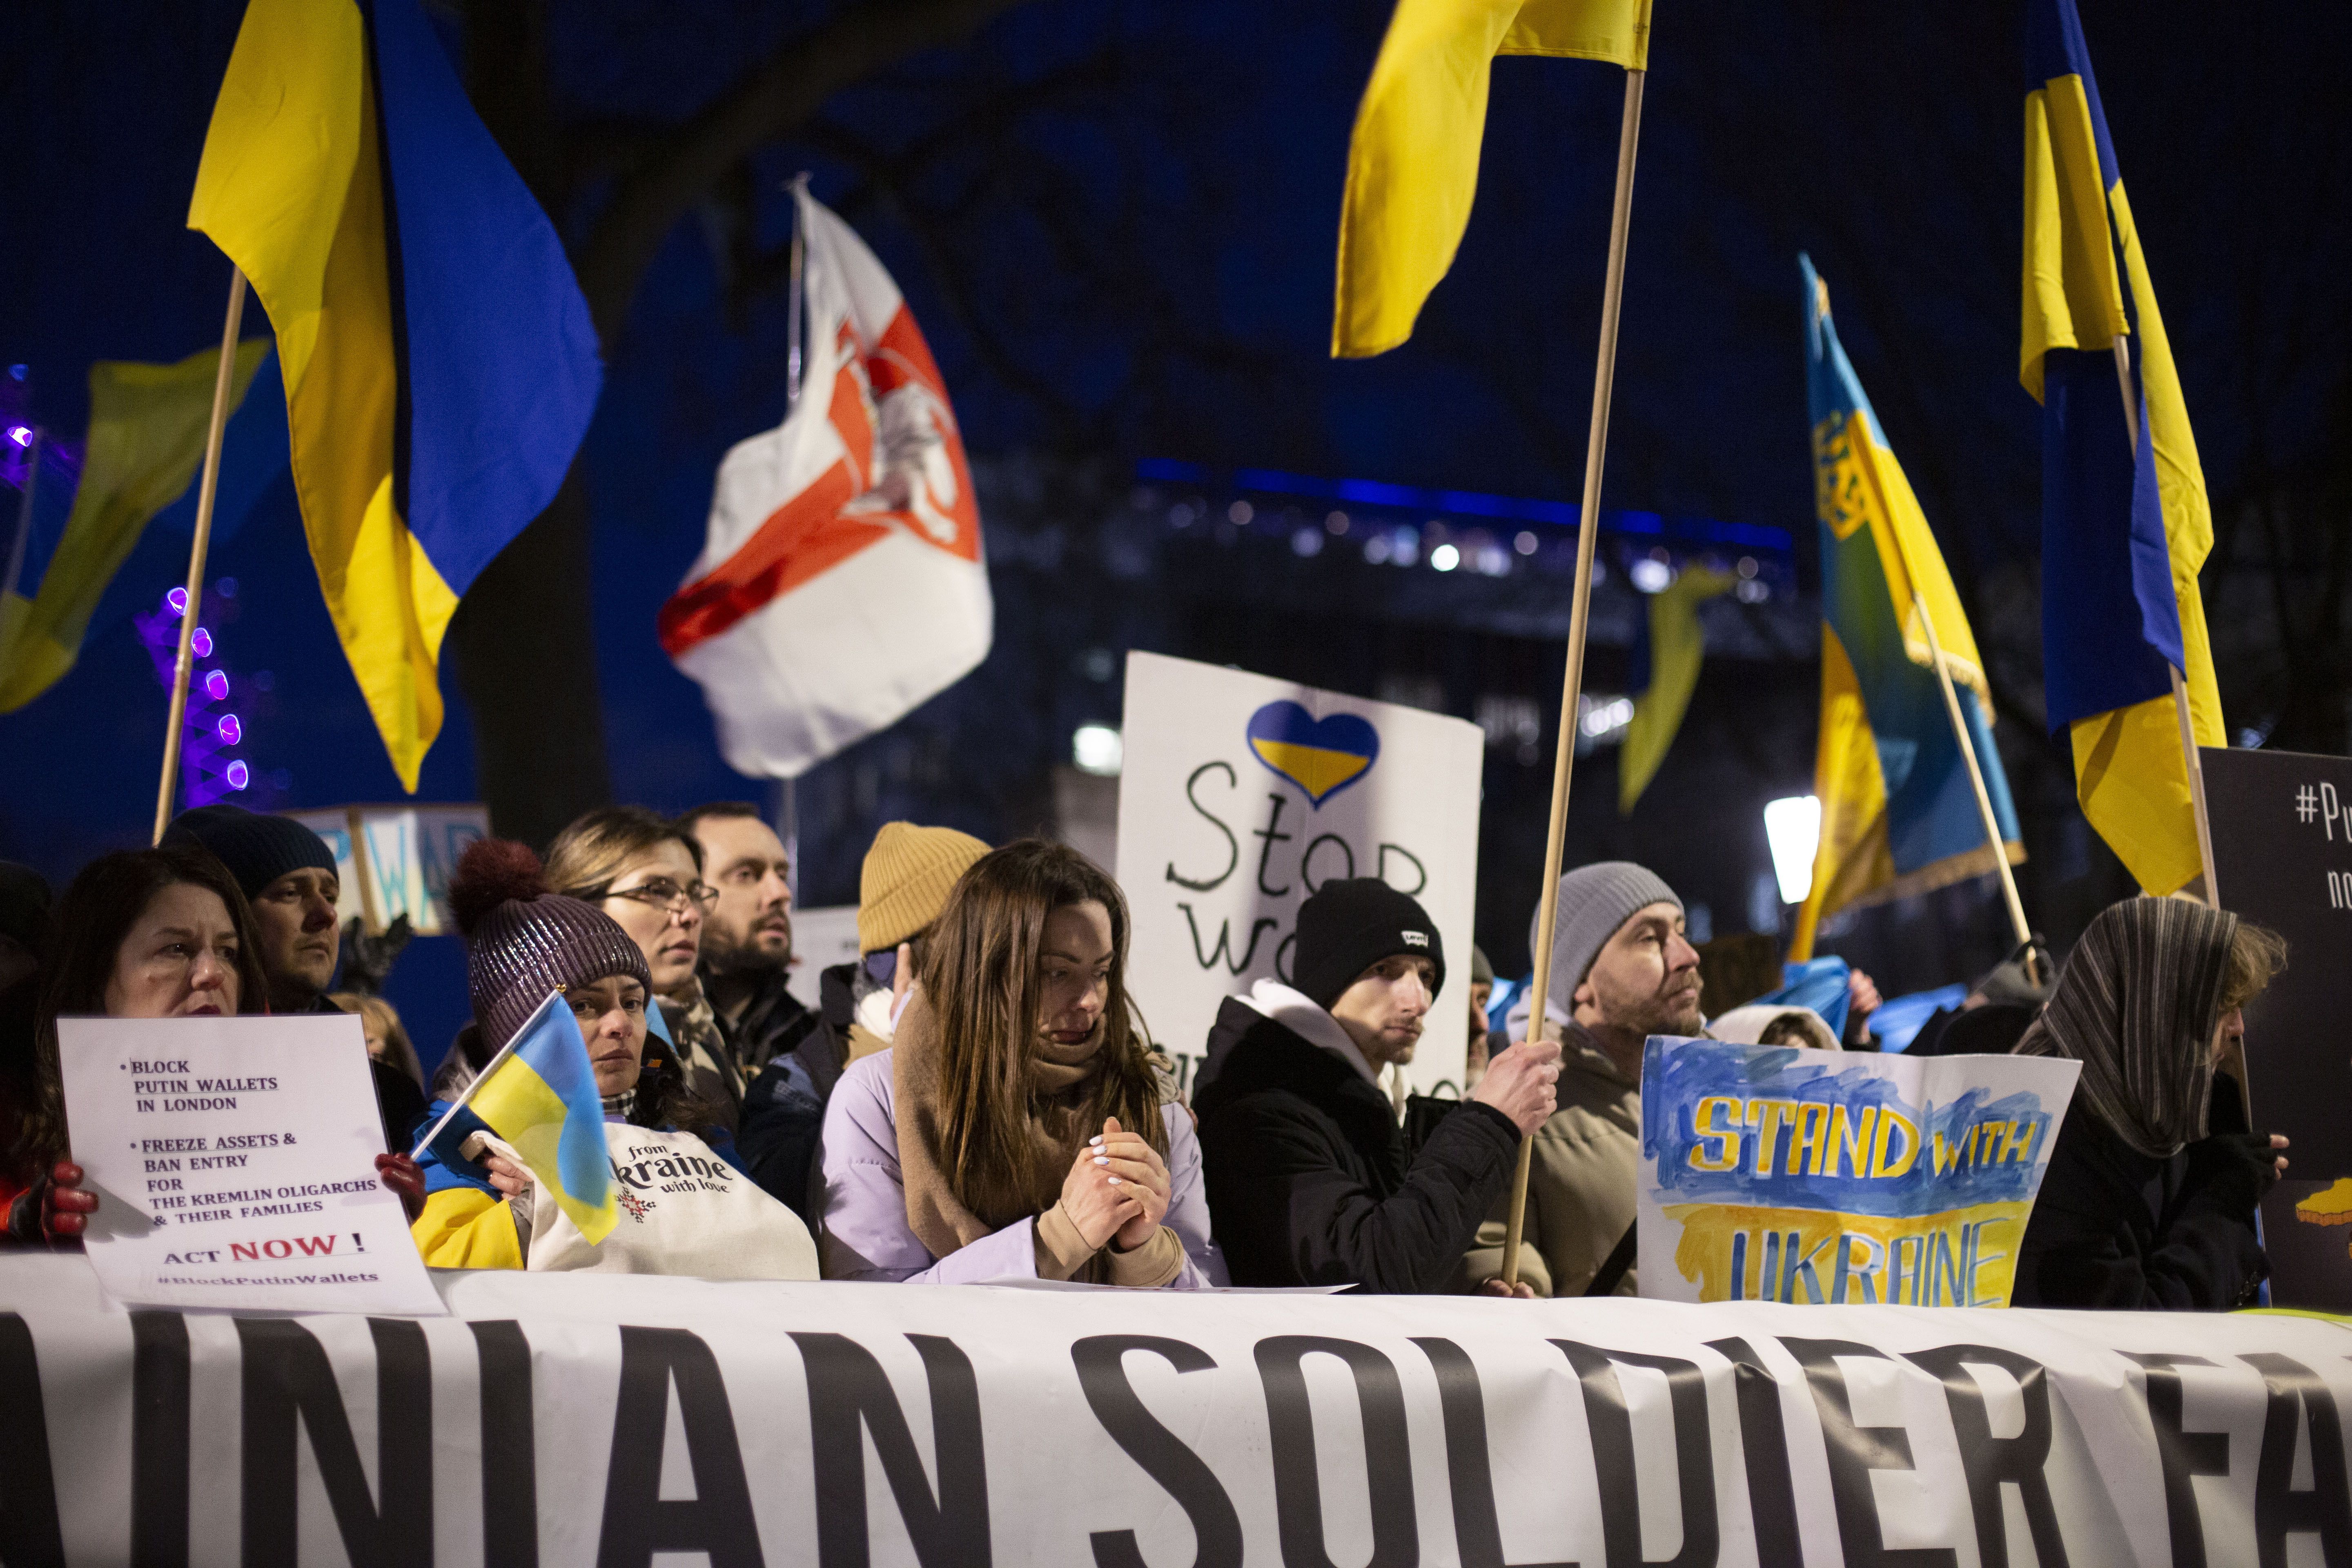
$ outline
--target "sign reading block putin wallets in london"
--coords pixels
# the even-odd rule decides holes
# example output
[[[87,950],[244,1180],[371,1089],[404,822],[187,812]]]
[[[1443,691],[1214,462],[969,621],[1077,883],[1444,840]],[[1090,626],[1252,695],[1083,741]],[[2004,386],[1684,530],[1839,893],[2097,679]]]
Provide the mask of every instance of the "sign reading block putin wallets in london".
[[[1406,1074],[1418,1091],[1458,1092],[1465,1062],[1483,744],[1481,731],[1468,721],[1177,658],[1131,652],[1127,664],[1117,868],[1133,915],[1129,984],[1155,1041],[1174,1057],[1188,1089],[1222,1002],[1266,978],[1290,983],[1297,910],[1307,897],[1330,879],[1376,876],[1419,900],[1439,931],[1450,976]]]
[[[2019,1244],[2081,1068],[2059,1058],[1968,1056],[1922,1059],[1653,1037],[1645,1046],[1638,1219],[1642,1294],[1675,1300],[1993,1307],[2008,1306]]]

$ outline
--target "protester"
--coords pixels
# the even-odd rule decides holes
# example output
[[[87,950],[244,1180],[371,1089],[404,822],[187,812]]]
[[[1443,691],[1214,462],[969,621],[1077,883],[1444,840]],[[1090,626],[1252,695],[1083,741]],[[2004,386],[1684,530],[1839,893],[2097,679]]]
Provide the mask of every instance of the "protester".
[[[1255,1286],[1352,1285],[1366,1292],[1412,1293],[1443,1289],[1486,1213],[1508,1185],[1521,1138],[1541,1124],[1552,1108],[1558,1049],[1547,1044],[1505,1054],[1457,1110],[1437,1121],[1417,1153],[1410,1154],[1390,1103],[1375,1086],[1379,1068],[1412,1047],[1445,977],[1441,934],[1417,902],[1375,878],[1328,881],[1300,906],[1292,949],[1293,985],[1268,979],[1223,1002],[1203,1054],[1203,1080],[1195,1092],[1211,1213],[1234,1284]]]
[[[604,1111],[604,1131],[621,1211],[617,1225],[601,1242],[592,1243],[511,1149],[488,1132],[444,1134],[424,1161],[429,1197],[412,1231],[427,1263],[435,1266],[669,1274],[720,1279],[815,1279],[815,1247],[802,1222],[743,1174],[731,1159],[730,1141],[666,1055],[646,1057],[652,974],[640,942],[593,905],[551,891],[541,864],[527,847],[509,841],[482,839],[467,848],[449,883],[446,899],[467,943],[467,986],[480,1037],[494,1054],[516,1035],[551,994],[561,993],[580,1025]]]
[[[425,1086],[421,1063],[395,1007],[382,996],[354,992],[337,992],[329,997],[340,1009],[361,1016],[370,1057],[402,1072],[422,1089]]]
[[[1488,955],[1474,942],[1472,953],[1464,1089],[1475,1089],[1489,1063],[1491,1026],[1487,1013],[1496,978]]]
[[[1559,884],[1547,1012],[1548,1031],[1563,1041],[1557,1110],[1535,1134],[1520,1257],[1520,1281],[1538,1296],[1638,1293],[1631,1260],[1641,1121],[1641,1072],[1644,1041],[1650,1034],[1693,1037],[1704,1034],[1698,953],[1685,937],[1683,902],[1661,879],[1639,865],[1616,860],[1582,867],[1563,876]],[[1479,1229],[1476,1246],[1463,1261],[1466,1282],[1481,1289],[1500,1289],[1507,1221],[1499,1210]],[[1619,1274],[1612,1285],[1603,1273],[1613,1263]]]
[[[1917,1057],[1969,1054],[2006,1054],[2015,1047],[2050,997],[2058,970],[2043,940],[2036,935],[1975,984],[1957,1009],[1943,1008],[1931,1015],[1916,1033],[1905,1054]]]
[[[127,1018],[218,1016],[267,1012],[268,983],[253,916],[229,870],[201,847],[184,841],[157,848],[105,855],[82,868],[58,905],[51,962],[43,981],[35,1035],[39,1078],[32,1102],[18,1118],[6,1165],[34,1179],[10,1201],[9,1236],[19,1242],[52,1242],[79,1236],[98,1203],[95,1194],[80,1192],[81,1168],[70,1161],[59,1067],[58,1019],[65,1016],[93,1015]],[[386,1184],[407,1199],[415,1189],[416,1170],[403,1155],[386,1153],[374,1162]]]
[[[2242,1008],[2284,967],[2285,942],[2273,932],[2186,899],[2134,898],[2100,912],[2072,952],[2047,1006],[2016,1052],[2079,1060],[2083,1067],[2018,1253],[2013,1305],[2221,1311],[2247,1304],[2268,1270],[2257,1231],[2259,1200],[2284,1172],[2286,1138],[2245,1131],[2243,1104],[2231,1079],[2215,1068],[2243,1033]]]
[[[627,931],[645,955],[665,1025],[685,1067],[688,1087],[710,1107],[717,1123],[732,1137],[739,1121],[745,1083],[697,976],[703,924],[719,895],[702,877],[703,854],[699,842],[679,824],[645,807],[625,805],[593,809],[567,826],[550,846],[545,867],[551,886],[564,896],[593,904]]]
[[[14,862],[0,861],[0,994],[35,978],[47,950],[53,900],[48,881],[31,868]]]
[[[1152,1060],[1125,986],[1129,919],[1118,884],[1073,848],[1026,838],[980,858],[957,883],[930,931],[914,988],[888,1048],[857,1061],[844,1074],[828,1110],[824,1131],[824,1260],[827,1278],[937,1283],[1034,1278],[1136,1287],[1198,1288],[1216,1280],[1192,1121]]]
[[[1868,1021],[1883,1005],[1883,999],[1872,977],[1860,969],[1851,969],[1847,976],[1848,1004],[1843,1042],[1844,1048],[1875,1052],[1879,1048]]]
[[[1789,1006],[1774,1004],[1754,1004],[1734,1008],[1707,1022],[1706,1037],[1725,1042],[1768,1046],[1785,1045],[1834,1051],[1842,1049],[1842,1043],[1826,1021],[1811,1008]]]
[[[19,1126],[39,1097],[40,1076],[36,1041],[40,966],[49,946],[52,897],[47,879],[28,867],[0,860],[0,1214],[29,1183],[30,1172],[17,1169],[12,1159]]]
[[[213,805],[181,813],[167,828],[163,844],[202,847],[226,867],[250,908],[259,962],[267,982],[266,1010],[257,998],[254,1010],[280,1014],[343,1013],[327,995],[341,956],[336,910],[341,887],[334,855],[320,836],[289,816],[255,813],[232,805]],[[387,1151],[403,1152],[425,1104],[420,1087],[400,1069],[371,1058],[370,1068]]]
[[[793,1054],[770,1063],[747,1089],[738,1141],[746,1163],[763,1185],[816,1223],[822,1219],[821,1135],[825,1104],[845,1067],[887,1047],[924,947],[924,936],[961,873],[989,850],[985,843],[955,830],[894,822],[882,826],[864,860],[858,916],[861,959],[827,968],[818,977],[820,1007]]]
[[[698,973],[730,1058],[748,1081],[736,1131],[738,1150],[753,1180],[813,1226],[820,1218],[811,1196],[824,1103],[844,1066],[818,1016],[790,992],[787,982],[793,953],[790,865],[784,844],[754,805],[744,803],[713,803],[687,813],[677,823],[698,845],[704,868],[718,895],[702,929]]]

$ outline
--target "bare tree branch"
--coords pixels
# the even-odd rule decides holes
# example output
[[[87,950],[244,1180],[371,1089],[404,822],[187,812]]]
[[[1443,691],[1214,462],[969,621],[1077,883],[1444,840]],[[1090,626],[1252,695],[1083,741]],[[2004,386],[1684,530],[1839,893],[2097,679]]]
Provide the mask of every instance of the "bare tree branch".
[[[601,339],[609,346],[615,341],[643,274],[675,226],[730,169],[760,148],[803,127],[833,93],[911,55],[960,39],[1023,0],[859,0],[819,26],[782,42],[763,63],[669,136],[657,153],[622,177],[618,188],[573,258]]]

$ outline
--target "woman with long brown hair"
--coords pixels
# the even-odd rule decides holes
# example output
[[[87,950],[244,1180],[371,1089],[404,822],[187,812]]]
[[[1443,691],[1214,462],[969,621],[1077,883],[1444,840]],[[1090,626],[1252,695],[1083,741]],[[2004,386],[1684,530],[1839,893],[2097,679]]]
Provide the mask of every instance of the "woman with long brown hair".
[[[1199,1288],[1213,1282],[1213,1254],[1193,1127],[1150,1058],[1149,1042],[1124,987],[1129,914],[1116,882],[1075,849],[1027,838],[985,855],[962,876],[934,926],[891,1048],[856,1062],[837,1085],[825,1120],[823,1262],[826,1278],[938,1283],[1035,1278],[1140,1287]]]

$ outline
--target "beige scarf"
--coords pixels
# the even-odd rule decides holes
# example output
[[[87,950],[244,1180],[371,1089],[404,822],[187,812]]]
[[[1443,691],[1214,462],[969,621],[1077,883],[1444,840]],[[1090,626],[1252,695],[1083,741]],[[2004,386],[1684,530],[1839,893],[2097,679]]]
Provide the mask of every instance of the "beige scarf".
[[[1126,1284],[1163,1284],[1181,1268],[1181,1247],[1167,1228],[1134,1254],[1086,1256],[1074,1226],[1057,1210],[1061,1188],[1080,1144],[1100,1122],[1090,1115],[1100,1063],[1101,1033],[1066,1051],[1041,1043],[1030,1058],[1032,1091],[1022,1137],[1020,1170],[995,1173],[984,1190],[960,1195],[940,1157],[944,1142],[940,1104],[941,1043],[937,1016],[919,993],[908,1004],[893,1037],[894,1122],[909,1229],[934,1258],[943,1258],[1032,1215],[1041,1216],[1040,1230],[1060,1277]]]

